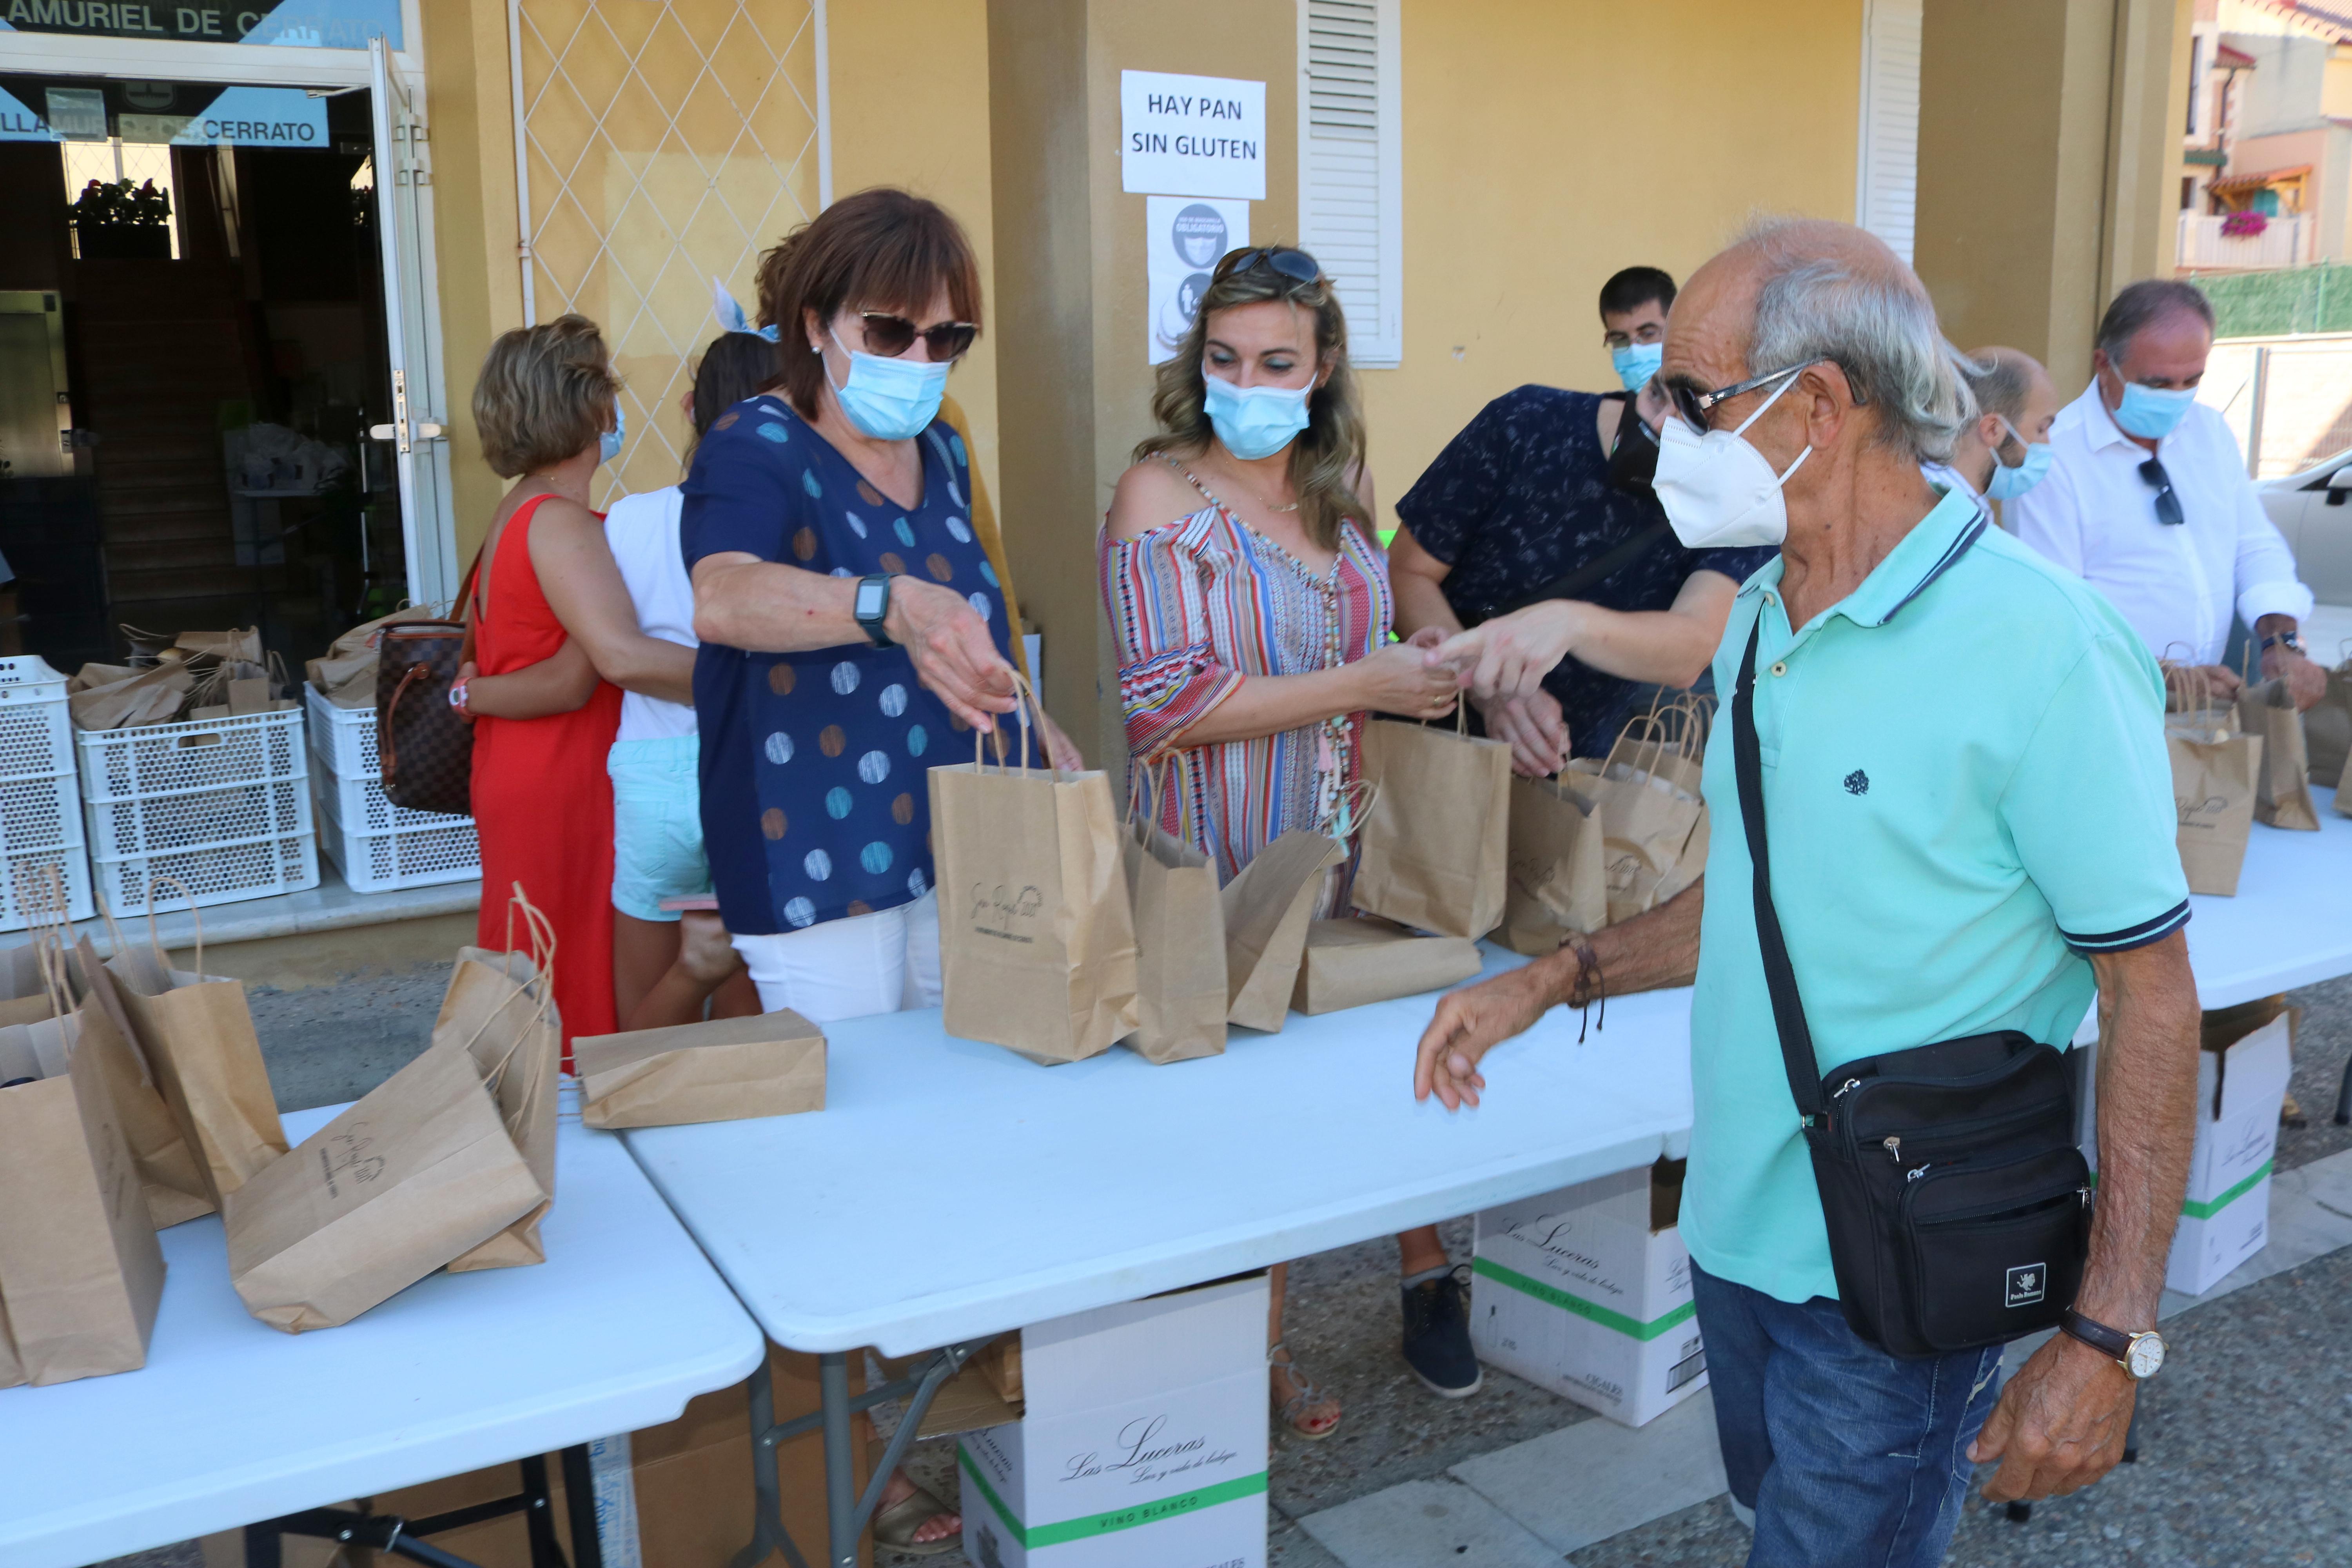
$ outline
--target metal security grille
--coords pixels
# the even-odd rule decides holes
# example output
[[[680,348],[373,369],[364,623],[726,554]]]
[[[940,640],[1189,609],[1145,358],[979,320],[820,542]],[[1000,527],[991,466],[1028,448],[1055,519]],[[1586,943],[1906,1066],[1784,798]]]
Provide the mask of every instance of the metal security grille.
[[[1361,364],[1394,365],[1401,356],[1400,267],[1398,138],[1394,0],[1304,0],[1301,26],[1302,93],[1301,240],[1333,279],[1348,317],[1353,357]]]
[[[751,310],[755,258],[819,208],[818,22],[812,0],[522,0],[519,9],[522,154],[529,202],[525,233],[537,321],[575,310],[599,322],[627,384],[623,395],[630,439],[622,459],[601,471],[600,500],[677,482],[690,432],[677,404],[696,356],[716,333],[709,280],[717,276]]]

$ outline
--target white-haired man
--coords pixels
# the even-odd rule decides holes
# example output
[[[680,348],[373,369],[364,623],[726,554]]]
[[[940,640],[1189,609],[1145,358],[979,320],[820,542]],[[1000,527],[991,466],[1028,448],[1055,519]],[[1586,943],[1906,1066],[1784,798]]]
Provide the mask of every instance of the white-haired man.
[[[2260,503],[2236,441],[2220,413],[2196,398],[2213,341],[2214,311],[2201,290],[2184,281],[2148,279],[2120,289],[2100,322],[2091,385],[2059,415],[2050,434],[2053,458],[2050,479],[2020,499],[2006,520],[2019,537],[2105,595],[2158,658],[2205,668],[2218,696],[2234,697],[2241,679],[2226,658],[2235,620],[2242,620],[2258,641],[2263,672],[2284,679],[2299,708],[2309,709],[2326,694],[2326,672],[2305,655],[2297,628],[2315,605],[2289,549]]]
[[[1880,241],[1845,225],[1804,221],[1754,232],[1693,277],[1671,316],[1660,380],[1678,408],[1663,435],[1657,491],[1685,544],[1780,542],[1783,554],[1742,586],[1714,667],[1734,719],[1716,726],[1704,773],[1712,827],[1707,875],[1667,905],[1442,1001],[1419,1047],[1415,1093],[1475,1104],[1486,1054],[1551,1007],[1697,977],[1691,1027],[1695,1117],[1683,1215],[1730,1490],[1756,1521],[1749,1568],[1927,1568],[1945,1554],[1975,1460],[1999,1460],[1989,1499],[2041,1497],[2088,1485],[2118,1458],[2137,1384],[2161,1355],[2152,1330],[2192,1138],[2197,1017],[2155,665],[2127,624],[2077,580],[1990,526],[1975,495],[1927,484],[1971,411],[1917,279]],[[1799,1112],[1799,1071],[1868,1071],[1862,1058],[2008,1030],[2011,1058],[2066,1045],[2092,1000],[2095,974],[2109,1041],[2098,1065],[2100,1184],[2072,1312],[1995,1401],[1999,1344],[1901,1360],[1855,1331],[1843,1305],[1805,1122],[1833,1132],[1853,1107]],[[1987,1134],[1953,1124],[1929,1150],[1885,1149],[1907,1180],[1971,1155]],[[2016,1266],[1977,1311],[1986,1323],[2056,1289],[2046,1270]],[[1769,878],[1757,876],[1742,796],[1752,793],[1769,824]],[[1802,1004],[1799,1029],[1785,1030],[1770,973]],[[1855,1258],[1853,1230],[1841,1227],[1840,1267]],[[1767,931],[1787,965],[1767,970]]]

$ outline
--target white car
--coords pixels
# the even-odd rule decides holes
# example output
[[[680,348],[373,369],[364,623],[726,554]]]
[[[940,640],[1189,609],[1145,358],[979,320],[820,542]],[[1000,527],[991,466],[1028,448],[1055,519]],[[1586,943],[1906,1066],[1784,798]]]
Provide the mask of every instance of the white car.
[[[2301,578],[2323,605],[2352,605],[2352,451],[2347,449],[2295,474],[2261,482],[2256,486],[2266,511],[2295,556]]]

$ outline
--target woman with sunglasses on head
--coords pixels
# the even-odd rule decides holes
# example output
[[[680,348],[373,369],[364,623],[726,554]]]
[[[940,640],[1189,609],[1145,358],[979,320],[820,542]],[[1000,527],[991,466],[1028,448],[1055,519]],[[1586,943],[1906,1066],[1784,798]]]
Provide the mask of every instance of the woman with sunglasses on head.
[[[776,330],[777,374],[772,389],[721,414],[699,443],[684,490],[680,542],[694,587],[701,816],[719,912],[768,1011],[789,1007],[815,1022],[940,1005],[940,942],[925,769],[957,756],[956,741],[1013,712],[1016,613],[1000,556],[976,515],[975,474],[967,445],[940,414],[948,374],[981,330],[979,266],[964,232],[940,206],[901,191],[874,188],[839,200],[761,259],[760,325]],[[877,1540],[898,1550],[931,1554],[956,1545],[961,1517],[900,1473],[890,1479],[874,1525]],[[1055,766],[1080,766],[1075,749],[1048,724],[1045,746]]]
[[[1227,881],[1280,834],[1297,828],[1347,837],[1360,769],[1360,731],[1369,710],[1434,719],[1453,712],[1455,684],[1450,671],[1423,668],[1421,647],[1390,642],[1393,608],[1384,556],[1377,542],[1362,416],[1348,357],[1344,316],[1331,283],[1304,251],[1279,247],[1234,251],[1218,263],[1182,348],[1160,368],[1152,410],[1160,428],[1139,445],[1110,505],[1100,551],[1101,590],[1117,641],[1132,792],[1160,786],[1149,805],[1161,826],[1206,852]],[[1400,1237],[1406,1277],[1407,1359],[1433,1391],[1458,1398],[1479,1386],[1460,1289],[1433,1226]],[[1285,1271],[1276,1268],[1270,1331],[1273,1394],[1280,1416],[1307,1439],[1327,1437],[1340,1420],[1339,1403],[1313,1386],[1281,1343]],[[1348,869],[1333,871],[1316,907],[1318,917],[1348,912]]]

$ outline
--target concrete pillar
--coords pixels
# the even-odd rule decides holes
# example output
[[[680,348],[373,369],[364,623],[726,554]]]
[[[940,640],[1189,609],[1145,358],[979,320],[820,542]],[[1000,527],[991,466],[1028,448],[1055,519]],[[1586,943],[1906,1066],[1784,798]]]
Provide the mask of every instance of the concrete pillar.
[[[1266,82],[1267,199],[1252,205],[1252,242],[1293,237],[1296,227],[1297,20],[1293,7],[1244,0],[1203,0],[1177,11],[1097,0],[990,0],[988,14],[995,337],[1002,524],[1024,612],[1044,632],[1046,706],[1095,765],[1118,765],[1125,755],[1108,628],[1099,603],[1095,542],[1101,517],[1133,445],[1150,432],[1152,368],[1146,361],[1145,196],[1121,191],[1119,74],[1128,68],[1258,79]]]
[[[2115,291],[2128,281],[2171,272],[2186,64],[2179,47],[2187,39],[2192,0],[1926,0],[1923,35],[1916,265],[1957,345],[2007,342],[2042,358],[2066,396],[2086,385],[2097,318]]]

